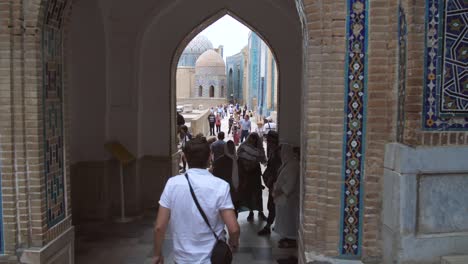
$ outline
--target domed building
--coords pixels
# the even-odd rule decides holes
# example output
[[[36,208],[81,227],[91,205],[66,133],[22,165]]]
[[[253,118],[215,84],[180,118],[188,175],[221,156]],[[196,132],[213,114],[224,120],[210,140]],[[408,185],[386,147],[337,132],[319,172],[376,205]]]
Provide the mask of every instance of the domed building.
[[[208,50],[213,49],[213,45],[209,39],[206,36],[202,35],[197,35],[187,46],[184,50],[180,58],[178,63],[178,67],[195,67],[195,63],[201,54]]]
[[[205,36],[201,35],[197,35],[187,46],[184,50],[179,60],[177,68],[176,77],[176,92],[177,98],[181,98],[185,99],[193,97],[191,91],[195,84],[195,78],[194,80],[195,70],[195,64],[197,60],[202,54],[208,50],[213,49],[213,45],[209,39]]]
[[[213,50],[207,50],[200,56],[196,62],[195,67],[195,85],[193,93],[195,96],[193,97],[225,98],[226,69],[225,64],[223,59],[219,53]]]
[[[199,99],[208,98],[226,99],[225,83],[226,81],[225,64],[223,58],[223,46],[214,49],[212,43],[205,35],[197,35],[187,46],[184,50],[179,60],[176,75],[176,93],[178,102],[182,104],[191,104],[199,106],[208,107],[219,104],[224,103],[224,101],[215,102],[211,100],[207,102]]]

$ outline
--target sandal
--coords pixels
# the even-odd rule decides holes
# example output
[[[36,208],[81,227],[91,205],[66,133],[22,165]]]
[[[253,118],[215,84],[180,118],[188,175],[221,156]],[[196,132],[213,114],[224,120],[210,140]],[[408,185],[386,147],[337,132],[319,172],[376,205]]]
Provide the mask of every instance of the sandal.
[[[279,241],[278,242],[278,248],[297,248],[297,242],[296,240],[284,238]]]

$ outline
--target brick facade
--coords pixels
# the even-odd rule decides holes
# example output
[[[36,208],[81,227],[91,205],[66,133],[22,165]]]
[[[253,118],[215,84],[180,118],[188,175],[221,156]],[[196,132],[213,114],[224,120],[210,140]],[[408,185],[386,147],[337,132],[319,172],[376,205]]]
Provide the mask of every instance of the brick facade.
[[[69,142],[73,132],[70,128],[69,114],[71,101],[67,96],[68,78],[67,64],[68,44],[67,25],[69,21],[70,8],[66,8],[64,24],[64,66],[64,107],[66,219],[49,230],[47,223],[42,100],[43,93],[42,66],[42,28],[45,0],[30,1],[23,7],[24,1],[13,0],[0,3],[0,168],[2,189],[4,252],[5,256],[15,256],[17,248],[41,247],[51,241],[71,226],[70,166]],[[344,64],[347,53],[346,33],[347,13],[347,1],[302,0],[305,19],[306,40],[305,75],[303,97],[304,102],[302,132],[302,143],[306,148],[302,150],[302,176],[303,188],[302,215],[300,231],[301,251],[317,253],[328,256],[340,256],[343,177],[343,146],[344,94],[346,69]],[[397,118],[399,69],[398,36],[398,11],[400,7],[405,12],[407,24],[407,50],[406,91],[404,101],[403,143],[412,146],[468,145],[468,132],[427,131],[422,129],[425,29],[425,0],[369,0],[367,8],[368,16],[367,106],[364,174],[362,184],[363,193],[361,233],[361,260],[378,262],[382,255],[381,221],[384,150],[385,145],[397,140]]]
[[[343,107],[344,67],[343,60],[346,51],[344,39],[346,30],[345,26],[346,8],[346,2],[314,1],[304,1],[304,6],[307,19],[308,37],[309,35],[307,64],[308,74],[306,81],[307,91],[306,97],[308,108],[304,113],[305,123],[303,137],[307,137],[306,168],[304,178],[305,192],[303,213],[304,217],[302,231],[306,251],[314,251],[333,256],[337,254],[340,224],[341,163],[343,132]]]

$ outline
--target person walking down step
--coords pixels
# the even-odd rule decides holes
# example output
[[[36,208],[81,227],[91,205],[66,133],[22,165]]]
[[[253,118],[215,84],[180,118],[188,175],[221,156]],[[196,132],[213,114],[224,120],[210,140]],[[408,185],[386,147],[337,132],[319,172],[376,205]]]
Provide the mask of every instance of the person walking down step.
[[[210,134],[208,135],[213,136],[215,135],[214,125],[215,127],[216,118],[214,114],[215,113],[210,113],[208,116],[208,121],[210,129]]]
[[[265,153],[263,147],[263,142],[256,132],[250,134],[245,142],[240,145],[237,152],[238,156],[239,164],[238,163],[239,168],[240,186],[239,185],[240,206],[248,207],[250,212],[247,218],[248,221],[253,221],[254,216],[253,211],[258,209],[258,217],[262,220],[267,220],[263,213],[262,190],[261,173],[262,175],[260,164],[266,162]]]
[[[220,114],[217,114],[216,117],[215,122],[216,128],[216,132],[217,134],[221,132],[221,119],[222,119]]]
[[[273,195],[273,187],[276,182],[278,174],[278,171],[281,165],[281,161],[279,141],[278,133],[274,131],[270,131],[266,136],[267,144],[267,157],[268,155],[267,167],[262,176],[263,180],[267,187],[269,192],[267,205],[268,211],[267,223],[263,229],[258,232],[258,235],[267,235],[271,233],[271,227],[275,219],[276,214],[276,210]]]
[[[291,145],[282,143],[280,152],[282,164],[278,172],[278,177],[273,189],[273,195],[276,208],[276,221],[274,231],[279,234],[282,238],[278,243],[278,247],[283,248],[290,248],[297,247],[296,239],[297,239],[299,216],[299,184],[300,166],[299,161],[295,154]]]
[[[240,120],[239,125],[240,123],[241,132],[241,136],[240,141],[241,143],[248,137],[250,132],[251,132],[251,123],[250,119],[248,115],[244,115],[244,118]]]
[[[232,127],[234,122],[234,118],[233,115],[230,115],[228,122],[228,135],[231,134]]]
[[[236,152],[234,141],[230,140],[223,146],[224,150],[224,154],[214,161],[213,166],[213,175],[220,178],[224,180],[230,184],[230,192],[233,203],[235,208],[236,216],[238,215],[239,203],[238,191],[239,185],[238,162],[238,158]]]
[[[230,185],[222,179],[214,176],[206,169],[209,163],[210,151],[206,138],[202,137],[196,137],[186,143],[185,152],[188,164],[190,168],[186,173],[170,178],[167,182],[160,199],[154,234],[154,256],[151,264],[160,264],[164,263],[162,252],[163,243],[168,225],[171,225],[170,231],[173,245],[174,261],[179,264],[190,264],[195,263],[210,264],[211,253],[217,241],[213,233],[220,239],[226,240],[225,225],[229,234],[228,244],[234,249],[238,248],[240,231],[230,193]],[[206,217],[206,223],[196,204],[195,196]],[[190,190],[193,189],[193,197]]]
[[[215,161],[225,153],[225,149],[224,148],[226,143],[224,140],[225,136],[224,132],[221,131],[217,136],[218,140],[211,144],[210,148],[212,155],[212,161]]]

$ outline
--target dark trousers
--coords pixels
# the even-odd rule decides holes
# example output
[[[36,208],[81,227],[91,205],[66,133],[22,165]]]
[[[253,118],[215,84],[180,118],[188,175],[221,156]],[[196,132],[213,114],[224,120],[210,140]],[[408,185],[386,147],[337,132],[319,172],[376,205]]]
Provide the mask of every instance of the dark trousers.
[[[210,124],[210,136],[214,136],[215,135],[214,124],[215,123],[211,124],[210,122],[209,126]]]
[[[232,125],[233,124],[229,125],[228,134],[228,136],[231,132]]]
[[[241,133],[241,137],[240,139],[241,143],[248,137],[249,133],[249,131],[247,130],[242,130]]]
[[[219,133],[221,130],[221,125],[216,125],[216,133]]]
[[[269,194],[268,198],[267,207],[268,211],[269,211],[267,219],[267,225],[271,226],[273,223],[275,219],[276,215],[276,211],[274,201],[274,199],[272,195],[273,190],[269,190]]]

